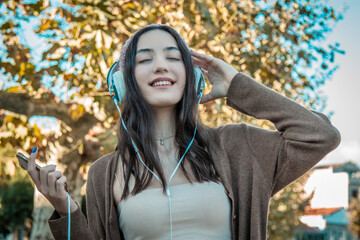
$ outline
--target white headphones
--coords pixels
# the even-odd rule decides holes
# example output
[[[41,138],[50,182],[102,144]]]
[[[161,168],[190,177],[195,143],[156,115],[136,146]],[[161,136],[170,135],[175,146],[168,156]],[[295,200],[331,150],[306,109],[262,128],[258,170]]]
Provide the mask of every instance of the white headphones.
[[[111,66],[111,67],[108,73],[107,78],[107,83],[109,91],[112,96],[115,95],[117,101],[121,104],[123,103],[126,92],[126,88],[124,79],[123,74],[119,69],[118,65],[118,61]],[[194,67],[195,81],[195,89],[198,95],[204,91],[205,89],[205,81],[200,67]]]

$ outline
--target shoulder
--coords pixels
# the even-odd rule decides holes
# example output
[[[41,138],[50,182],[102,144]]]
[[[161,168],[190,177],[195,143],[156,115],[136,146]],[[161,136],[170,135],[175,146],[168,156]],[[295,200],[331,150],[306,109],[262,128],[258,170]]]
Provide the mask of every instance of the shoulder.
[[[256,152],[264,148],[269,147],[276,145],[281,137],[281,132],[274,130],[270,130],[247,124],[243,123],[236,124],[229,124],[216,127],[208,129],[209,139],[209,143],[223,146],[226,150],[230,150],[242,148],[242,146],[247,146],[252,152]]]
[[[113,162],[114,158],[116,151],[109,153],[99,158],[95,161],[92,164],[89,169],[88,176],[88,180],[90,180],[94,178],[98,178],[100,176],[104,176],[109,164],[110,164]]]
[[[233,139],[234,138],[238,139],[241,138],[246,138],[246,135],[251,134],[253,133],[251,132],[256,132],[259,130],[261,131],[265,129],[263,129],[243,123],[235,123],[231,124],[223,125],[216,127],[208,128],[207,131],[209,135],[210,136],[211,136],[210,140],[220,141],[221,142],[225,140],[228,141]]]

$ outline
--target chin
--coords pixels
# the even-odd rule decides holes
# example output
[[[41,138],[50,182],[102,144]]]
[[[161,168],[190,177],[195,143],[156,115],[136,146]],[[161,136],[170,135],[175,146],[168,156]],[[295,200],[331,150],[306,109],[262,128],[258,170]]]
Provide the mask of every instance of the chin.
[[[180,98],[178,101],[174,101],[174,99],[171,99],[170,102],[167,98],[167,100],[163,99],[165,100],[159,101],[149,102],[150,105],[155,108],[165,108],[174,107],[180,102]]]

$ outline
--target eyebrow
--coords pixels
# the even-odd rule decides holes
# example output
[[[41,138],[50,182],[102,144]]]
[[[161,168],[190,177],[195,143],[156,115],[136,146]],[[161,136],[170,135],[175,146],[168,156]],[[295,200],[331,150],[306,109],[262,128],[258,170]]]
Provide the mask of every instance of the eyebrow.
[[[154,50],[149,48],[143,48],[145,49],[141,49],[136,52],[136,56],[137,55],[141,53],[152,52],[154,52]],[[177,47],[171,46],[169,47],[167,47],[162,50],[164,51],[168,51],[175,50],[180,51]]]

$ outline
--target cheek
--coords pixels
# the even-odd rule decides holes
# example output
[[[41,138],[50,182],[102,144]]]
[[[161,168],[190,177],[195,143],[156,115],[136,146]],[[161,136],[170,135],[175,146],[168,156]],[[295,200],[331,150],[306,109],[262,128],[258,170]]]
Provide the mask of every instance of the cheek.
[[[186,71],[184,66],[181,68],[180,67],[179,75],[183,86],[184,85],[185,87],[186,81]]]
[[[139,78],[140,80],[141,71],[142,70],[137,67],[135,67],[134,70],[134,75],[137,83],[138,81]]]
[[[135,79],[139,87],[141,88],[143,84],[144,81],[145,83],[147,79],[146,76],[147,75],[145,71],[140,67],[135,67],[134,72]]]

